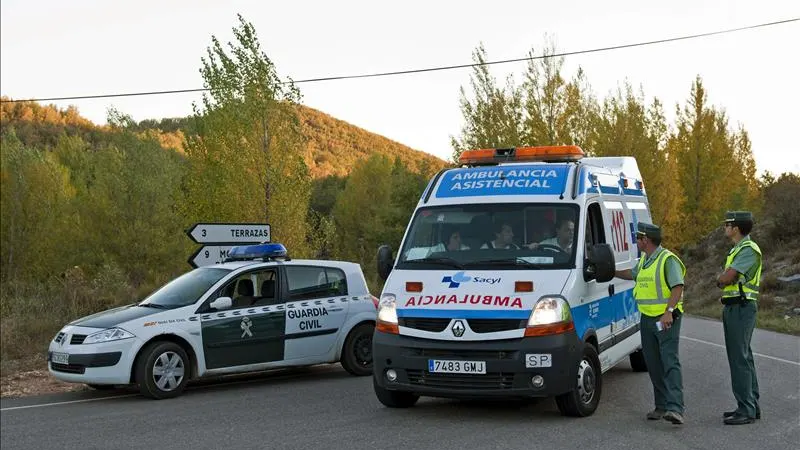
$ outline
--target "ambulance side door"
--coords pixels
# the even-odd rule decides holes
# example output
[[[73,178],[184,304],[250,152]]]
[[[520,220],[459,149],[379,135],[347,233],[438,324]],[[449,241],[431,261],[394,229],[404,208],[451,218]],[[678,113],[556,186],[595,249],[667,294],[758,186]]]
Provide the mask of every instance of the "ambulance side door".
[[[328,353],[336,342],[347,317],[349,306],[348,290],[345,273],[340,269],[322,265],[288,265],[284,266],[287,289],[286,300],[285,360],[289,360],[313,357],[322,357]]]

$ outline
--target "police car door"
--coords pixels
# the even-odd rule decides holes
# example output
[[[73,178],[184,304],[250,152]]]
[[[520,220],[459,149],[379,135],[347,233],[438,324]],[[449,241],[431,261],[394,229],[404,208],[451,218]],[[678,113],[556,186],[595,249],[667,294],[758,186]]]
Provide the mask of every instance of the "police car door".
[[[284,359],[284,336],[285,319],[283,309],[277,305],[279,278],[277,267],[259,269],[241,274],[226,284],[201,307],[201,323],[203,347],[207,369],[215,369],[265,363]],[[222,296],[232,297],[232,307],[224,311],[209,311],[207,305],[213,300]]]
[[[286,360],[326,355],[337,341],[339,333],[346,320],[349,306],[345,273],[335,267],[287,265],[284,268],[288,288],[286,308]]]

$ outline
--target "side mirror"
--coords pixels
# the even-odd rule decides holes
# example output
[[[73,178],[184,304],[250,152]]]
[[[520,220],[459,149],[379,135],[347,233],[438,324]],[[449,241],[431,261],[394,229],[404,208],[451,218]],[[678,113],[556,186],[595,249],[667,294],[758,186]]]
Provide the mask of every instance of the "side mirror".
[[[220,297],[210,303],[209,307],[218,311],[228,309],[232,307],[232,299],[229,297]]]
[[[615,263],[614,252],[609,244],[597,244],[592,246],[584,265],[584,280],[587,281],[594,279],[598,282],[607,282],[611,280],[615,277]]]
[[[393,257],[391,248],[387,245],[382,245],[378,248],[377,257],[377,272],[380,278],[385,281],[388,277],[392,269],[393,263]]]

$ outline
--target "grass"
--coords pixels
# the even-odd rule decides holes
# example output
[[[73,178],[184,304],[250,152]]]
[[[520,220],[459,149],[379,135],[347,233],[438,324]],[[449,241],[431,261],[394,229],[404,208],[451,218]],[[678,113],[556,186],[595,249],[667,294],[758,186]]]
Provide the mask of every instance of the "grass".
[[[759,309],[757,317],[756,328],[762,329],[798,336],[800,336],[800,315],[786,315],[785,313],[771,309]],[[717,305],[706,304],[696,309],[687,308],[687,314],[718,320],[722,321],[722,311],[723,307],[721,304]]]

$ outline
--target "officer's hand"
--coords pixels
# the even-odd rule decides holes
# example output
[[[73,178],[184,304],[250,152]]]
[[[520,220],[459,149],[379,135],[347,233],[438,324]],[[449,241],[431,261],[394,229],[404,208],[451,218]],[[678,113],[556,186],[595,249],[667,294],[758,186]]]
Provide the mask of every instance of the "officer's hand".
[[[667,330],[671,327],[673,322],[673,318],[672,313],[671,313],[667,311],[661,316],[660,321],[664,329]]]

